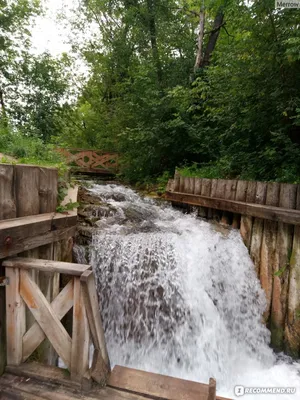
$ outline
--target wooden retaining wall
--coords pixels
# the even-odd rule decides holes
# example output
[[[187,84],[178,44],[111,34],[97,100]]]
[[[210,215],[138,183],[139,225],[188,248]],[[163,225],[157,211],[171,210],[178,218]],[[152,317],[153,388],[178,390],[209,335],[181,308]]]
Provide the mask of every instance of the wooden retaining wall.
[[[264,314],[264,318],[271,332],[271,344],[277,350],[284,350],[295,357],[300,357],[300,185],[280,183],[253,182],[249,181],[183,177],[176,173],[174,179],[169,181],[165,197],[178,205],[186,204],[190,207],[197,207],[199,216],[209,219],[213,219],[240,230],[245,244],[254,263],[257,275],[265,292],[267,301],[267,307]]]
[[[69,228],[62,227],[62,221],[51,217],[51,213],[55,212],[57,205],[58,175],[57,170],[53,168],[42,168],[37,166],[0,164],[0,220],[7,220],[7,226],[1,221],[0,244],[0,277],[5,276],[5,269],[1,264],[1,260],[6,256],[18,254],[18,256],[61,261],[71,261],[72,255],[72,233],[75,228],[70,228],[76,224],[76,218],[72,218],[72,224],[69,220]],[[49,301],[57,296],[59,289],[59,274],[35,271],[31,274]],[[0,375],[2,374],[6,363],[5,336],[5,286],[0,287]],[[57,356],[48,342],[44,342],[39,349],[40,361],[45,361],[49,364],[54,364]],[[24,219],[15,220],[15,227],[10,224],[9,219],[28,217]],[[36,228],[36,217],[29,217],[43,214],[39,219],[39,229]],[[29,325],[34,322],[28,309],[27,313]],[[65,219],[64,215],[61,220]]]

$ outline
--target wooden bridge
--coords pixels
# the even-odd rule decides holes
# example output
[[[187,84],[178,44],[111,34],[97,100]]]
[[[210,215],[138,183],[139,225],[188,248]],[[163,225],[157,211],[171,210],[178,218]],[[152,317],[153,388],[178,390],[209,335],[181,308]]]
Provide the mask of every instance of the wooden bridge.
[[[72,262],[72,238],[75,234],[77,219],[76,210],[61,214],[56,212],[58,175],[56,170],[32,166],[0,164],[0,399],[35,400],[69,400],[73,399],[90,400],[143,400],[147,399],[178,400],[222,400],[216,393],[216,381],[211,378],[208,385],[141,371],[116,365],[111,371],[109,358],[106,346],[94,276],[91,266]],[[67,369],[57,367],[58,357],[62,360]]]
[[[56,150],[67,159],[69,166],[71,166],[73,171],[82,173],[108,175],[113,175],[117,173],[119,165],[118,164],[119,157],[118,153],[112,152],[104,152],[99,150],[89,149],[71,149],[61,148]]]

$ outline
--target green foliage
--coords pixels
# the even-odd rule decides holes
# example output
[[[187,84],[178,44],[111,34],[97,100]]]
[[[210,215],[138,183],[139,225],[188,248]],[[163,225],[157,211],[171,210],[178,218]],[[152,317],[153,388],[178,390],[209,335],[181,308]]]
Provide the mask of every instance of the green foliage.
[[[74,210],[74,209],[79,207],[79,203],[77,202],[72,202],[71,200],[65,205],[60,205],[56,208],[56,212],[61,213],[63,213],[69,211]]]

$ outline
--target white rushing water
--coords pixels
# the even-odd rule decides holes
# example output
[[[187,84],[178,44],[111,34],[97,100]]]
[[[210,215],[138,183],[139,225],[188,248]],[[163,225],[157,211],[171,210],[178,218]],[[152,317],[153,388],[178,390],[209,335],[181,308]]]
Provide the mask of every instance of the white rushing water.
[[[261,322],[265,304],[265,298],[251,261],[238,231],[219,229],[215,225],[173,209],[169,205],[159,204],[149,199],[144,199],[130,189],[117,185],[94,185],[89,190],[109,205],[100,206],[98,213],[101,218],[97,223],[100,228],[94,232],[88,261],[92,264],[96,275],[108,348],[112,365],[118,364],[144,370],[207,383],[210,377],[217,379],[217,391],[219,395],[234,397],[234,386],[241,385],[248,387],[297,387],[297,394],[246,395],[245,399],[288,399],[295,400],[300,398],[300,365],[286,357],[276,357],[269,346],[270,333]],[[79,246],[76,253],[81,254]]]

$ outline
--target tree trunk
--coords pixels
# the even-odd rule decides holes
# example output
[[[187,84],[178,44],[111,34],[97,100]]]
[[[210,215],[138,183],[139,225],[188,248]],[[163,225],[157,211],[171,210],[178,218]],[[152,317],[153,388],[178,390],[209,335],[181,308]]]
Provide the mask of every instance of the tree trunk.
[[[149,29],[153,60],[155,65],[158,83],[161,87],[162,81],[162,70],[160,61],[158,48],[157,43],[156,21],[155,20],[155,0],[147,0],[148,15]]]
[[[210,34],[208,42],[206,47],[204,56],[201,64],[200,67],[205,67],[209,65],[211,56],[215,48],[220,31],[221,28],[223,24],[224,18],[224,11],[223,7],[220,7],[216,16],[214,22],[213,28]]]
[[[2,122],[5,127],[7,127],[7,117],[5,104],[4,99],[4,94],[1,88],[0,90],[0,100],[1,110],[2,108],[1,116]]]
[[[198,30],[198,34],[197,47],[198,47],[196,57],[194,68],[194,72],[196,73],[196,72],[201,66],[203,59],[203,42],[204,36],[205,16],[205,11],[203,5],[200,10],[200,14]]]

